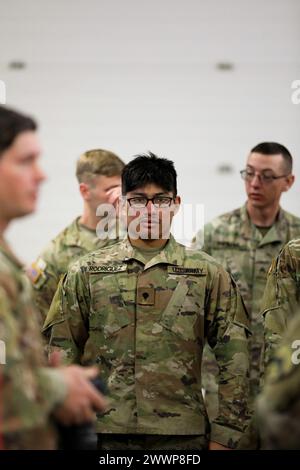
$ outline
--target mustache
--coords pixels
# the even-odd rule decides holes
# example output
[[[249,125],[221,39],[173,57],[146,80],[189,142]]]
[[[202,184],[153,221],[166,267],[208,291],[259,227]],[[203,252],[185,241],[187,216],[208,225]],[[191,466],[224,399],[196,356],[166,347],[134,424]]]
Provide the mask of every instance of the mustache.
[[[148,223],[149,222],[153,223],[157,223],[159,222],[159,218],[160,217],[151,215],[149,216],[143,216],[138,220],[142,223],[146,223],[144,222]]]

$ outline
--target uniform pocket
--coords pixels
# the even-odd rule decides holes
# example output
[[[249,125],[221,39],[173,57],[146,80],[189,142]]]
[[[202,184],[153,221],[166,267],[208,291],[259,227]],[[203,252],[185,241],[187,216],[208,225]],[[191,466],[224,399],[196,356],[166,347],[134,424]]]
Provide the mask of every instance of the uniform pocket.
[[[119,331],[132,323],[129,312],[126,306],[116,278],[117,274],[112,274],[104,277],[94,285],[91,285],[91,298],[93,301],[89,317],[89,329],[92,331],[101,331],[105,338],[109,338],[119,332]]]
[[[178,283],[169,302],[168,303],[162,314],[159,322],[163,327],[179,336],[185,340],[195,340],[201,333],[201,323],[203,329],[204,317],[204,308],[205,286],[200,286],[204,282],[205,284],[205,276],[201,277],[201,282],[197,278],[178,276]],[[202,314],[203,322],[196,322]]]

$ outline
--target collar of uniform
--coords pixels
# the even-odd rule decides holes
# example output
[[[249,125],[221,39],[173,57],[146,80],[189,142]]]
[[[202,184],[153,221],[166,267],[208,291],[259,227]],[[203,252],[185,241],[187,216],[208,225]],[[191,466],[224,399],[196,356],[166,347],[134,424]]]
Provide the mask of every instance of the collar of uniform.
[[[283,234],[285,229],[286,223],[284,212],[280,207],[279,212],[275,222],[264,237],[259,230],[252,222],[248,213],[247,209],[246,204],[241,207],[240,211],[241,219],[241,237],[249,237],[251,233],[251,238],[257,242],[259,246],[263,246],[267,244],[278,242],[283,242],[284,238]]]
[[[79,223],[80,217],[79,215],[66,229],[65,240],[64,242],[66,246],[76,246],[81,247],[83,246],[82,239],[79,233],[83,230],[89,233],[90,233],[91,237],[97,238],[96,237],[96,231],[94,231],[83,225]]]
[[[278,242],[279,243],[285,243],[285,237],[284,235],[286,231],[287,223],[287,222],[284,211],[280,207],[278,215],[274,223],[271,227],[270,229],[262,239],[260,243],[260,246],[267,244]]]
[[[170,238],[162,250],[145,265],[145,270],[155,265],[159,264],[182,265],[184,260],[184,246],[178,244],[172,234],[170,234]],[[121,250],[123,261],[128,261],[132,259],[144,264],[144,260],[143,256],[139,252],[139,250],[132,246],[127,236],[126,239],[121,242]]]
[[[97,237],[96,230],[95,231],[79,223],[80,217],[79,215],[66,229],[65,240],[64,242],[66,246],[74,246],[86,248],[85,244],[83,244],[80,234],[81,231],[85,231],[91,235],[92,246],[97,246],[99,247],[101,240],[106,245],[107,243],[107,238],[103,240]],[[95,238],[98,243],[93,242]]]
[[[1,236],[0,238],[0,249],[1,253],[18,267],[23,269],[24,267],[23,263],[17,258],[11,250],[9,246],[6,242]]]
[[[240,218],[241,222],[239,226],[240,231],[239,238],[246,240],[248,240],[252,238],[254,233],[253,229],[255,229],[254,223],[253,225],[247,210],[247,203],[245,203],[240,209]]]
[[[79,223],[80,216],[78,216],[66,229],[65,238],[64,242],[66,246],[81,246],[81,243],[79,234],[80,230]]]

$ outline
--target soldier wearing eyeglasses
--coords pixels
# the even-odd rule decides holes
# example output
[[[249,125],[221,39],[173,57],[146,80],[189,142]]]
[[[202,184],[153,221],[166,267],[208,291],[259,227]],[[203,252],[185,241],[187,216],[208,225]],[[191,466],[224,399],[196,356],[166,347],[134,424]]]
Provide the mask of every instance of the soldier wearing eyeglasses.
[[[189,249],[175,241],[170,232],[172,220],[180,204],[180,198],[177,194],[177,177],[173,162],[151,154],[139,156],[126,165],[122,173],[122,190],[127,220],[127,237],[113,246],[93,252],[75,263],[61,282],[54,298],[44,326],[44,332],[50,336],[50,351],[57,349],[64,351],[66,361],[84,364],[98,364],[110,390],[110,407],[104,416],[98,418],[99,448],[107,450],[118,449],[162,450],[175,449],[195,450],[235,448],[247,424],[248,375],[249,371],[248,342],[248,317],[240,295],[233,280],[220,264],[201,251]],[[203,346],[206,340],[214,350],[220,369],[220,400],[219,414],[210,426],[201,391],[201,365]]]
[[[280,208],[280,201],[282,194],[290,189],[295,179],[292,173],[292,157],[288,149],[279,143],[271,142],[265,142],[259,144],[252,149],[247,160],[246,168],[240,172],[245,182],[247,201],[242,207],[220,216],[205,226],[203,250],[215,258],[232,274],[240,289],[248,311],[250,315],[252,336],[250,340],[251,355],[250,384],[250,395],[253,400],[258,393],[261,371],[261,353],[263,341],[263,330],[262,317],[260,313],[260,304],[266,283],[267,273],[272,260],[289,240],[300,236],[300,219]],[[212,417],[217,410],[217,400],[215,376],[218,372],[213,355],[207,346],[204,356],[204,387],[206,391],[206,398]],[[201,234],[198,233],[196,239],[201,240]]]

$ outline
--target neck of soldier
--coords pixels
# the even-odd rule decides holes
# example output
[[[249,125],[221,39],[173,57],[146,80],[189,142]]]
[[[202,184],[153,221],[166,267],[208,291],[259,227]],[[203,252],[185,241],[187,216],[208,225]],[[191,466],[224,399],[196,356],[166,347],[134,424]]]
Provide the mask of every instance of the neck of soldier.
[[[9,221],[5,219],[1,218],[0,219],[0,238],[2,238],[9,224]]]
[[[82,215],[80,218],[79,223],[87,227],[92,230],[95,230],[101,218],[101,217],[96,216],[96,214],[95,209],[93,209],[84,202],[84,206]]]
[[[251,220],[254,225],[261,227],[271,227],[274,223],[278,214],[280,207],[279,202],[277,202],[271,206],[263,207],[257,207],[253,206],[252,202],[248,200],[247,203],[247,211]]]

